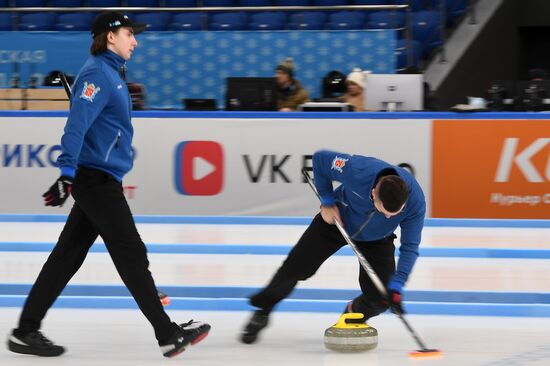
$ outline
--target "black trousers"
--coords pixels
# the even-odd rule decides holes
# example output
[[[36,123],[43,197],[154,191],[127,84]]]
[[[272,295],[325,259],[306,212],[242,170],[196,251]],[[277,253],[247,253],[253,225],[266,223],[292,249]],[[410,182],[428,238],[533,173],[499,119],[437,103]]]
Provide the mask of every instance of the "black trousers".
[[[251,297],[249,303],[269,313],[278,302],[289,296],[299,281],[303,281],[315,274],[322,264],[326,260],[343,246],[347,244],[335,225],[327,224],[318,213],[269,283],[263,290]],[[383,283],[387,285],[390,278],[395,272],[395,260],[394,256],[395,248],[393,242],[396,236],[392,235],[381,240],[366,242],[355,241],[356,246],[365,257]],[[382,296],[368,276],[364,269],[360,266],[359,281],[362,294],[352,301],[352,312],[364,313],[364,321],[383,312],[388,308],[383,302]]]
[[[160,303],[154,281],[148,268],[149,264],[147,257],[146,248],[139,235],[130,210],[124,195],[122,185],[111,176],[98,170],[79,168],[74,181],[72,194],[75,202],[57,243],[43,267],[27,298],[20,318],[18,331],[25,332],[38,330],[48,310],[73,276],[81,266],[91,246],[99,235],[103,238],[109,253],[120,276],[141,310],[153,327],[157,340],[164,341],[171,337],[177,325],[171,321]]]

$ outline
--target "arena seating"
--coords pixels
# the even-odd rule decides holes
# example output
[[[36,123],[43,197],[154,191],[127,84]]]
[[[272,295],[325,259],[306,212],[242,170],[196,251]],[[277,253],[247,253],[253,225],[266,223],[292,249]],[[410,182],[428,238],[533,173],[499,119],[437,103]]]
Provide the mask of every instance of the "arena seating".
[[[291,14],[290,19],[288,26],[289,29],[298,30],[296,29],[309,30],[321,30],[325,28],[326,14],[322,12],[309,11],[300,12]]]
[[[197,1],[195,0],[164,0],[165,7],[196,7],[197,5]]]
[[[224,13],[218,13],[214,14],[210,17],[209,30],[246,30],[248,27],[248,14],[243,12],[228,12]]]
[[[137,23],[147,24],[147,30],[156,31],[167,31],[170,24],[170,20],[172,15],[166,12],[148,12],[144,13],[135,14],[133,18]]]
[[[249,30],[281,30],[285,29],[286,18],[287,18],[284,12],[259,12],[251,15],[250,25]]]
[[[88,5],[91,7],[96,7],[100,8],[109,7],[116,7],[120,6],[121,2],[120,0],[88,0]]]
[[[56,15],[53,13],[26,13],[19,16],[18,30],[25,31],[46,31],[53,30],[56,18]]]
[[[327,28],[333,30],[356,29],[361,29],[365,28],[366,16],[364,12],[352,11],[338,11],[330,14],[328,19]]]
[[[398,29],[406,27],[406,16],[405,12],[399,11],[379,11],[369,15],[369,19],[367,23],[367,29]]]
[[[407,25],[414,41],[412,46],[415,66],[418,61],[417,55],[421,58],[428,58],[443,42],[441,31],[442,21],[440,8],[443,4],[446,12],[442,22],[450,27],[465,15],[469,0],[232,0],[12,0],[0,0],[0,7],[12,6],[17,7],[79,7],[86,6],[99,8],[124,6],[133,7],[187,7],[191,8],[199,6],[212,7],[226,7],[243,6],[252,7],[275,6],[328,6],[351,5],[386,5],[411,4],[411,23],[407,24],[407,11],[314,11],[286,12],[282,11],[250,12],[219,12],[214,13],[188,12],[177,13],[171,12],[159,12],[130,13],[135,20],[149,24],[149,31],[188,31],[209,30],[222,31],[245,30],[340,30],[367,29],[402,29],[398,37],[398,66],[403,64],[404,55],[403,48]],[[33,13],[0,13],[0,30],[51,31],[83,31],[89,28],[91,13],[55,13],[51,12]]]
[[[421,54],[420,49],[420,42],[412,40],[401,39],[397,41],[395,53],[396,57],[396,69],[401,70],[409,66],[413,66],[420,69],[420,58]],[[411,60],[410,65],[408,61],[409,52],[411,53]]]
[[[337,11],[333,12],[319,11],[306,11],[292,14],[285,13],[285,21],[281,26],[281,17],[277,15],[272,22],[264,16],[253,17],[251,12],[238,16],[234,19],[230,16],[221,16],[229,18],[225,25],[217,26],[219,22],[210,19],[208,23],[213,24],[216,29],[236,30],[251,29],[257,30],[268,29],[274,30],[285,29],[371,29],[403,28],[405,21],[405,12],[372,11],[368,12],[360,11]],[[391,5],[408,3],[410,0],[15,0],[11,2],[7,0],[0,0],[0,7],[5,7],[11,4],[16,7],[75,7],[86,6],[99,8],[124,6],[133,7],[195,7],[199,5],[208,7],[261,6],[325,6],[348,5]],[[438,11],[441,0],[411,0],[411,8],[414,13],[421,12],[415,18],[422,18],[422,22],[431,22],[438,19],[432,15],[428,16],[423,11]],[[468,0],[445,0],[446,20],[450,26],[465,14]],[[168,16],[160,17],[167,22],[164,26],[156,23],[152,29],[162,30],[173,29],[181,29],[173,26],[175,13]],[[27,17],[25,21],[26,26],[17,28],[44,28],[45,24],[39,16],[35,19],[42,21],[34,27],[27,25],[29,21],[36,18]],[[53,27],[49,30],[60,29],[74,29],[70,27]],[[243,17],[247,17],[247,24],[242,24]],[[56,20],[54,24],[63,24],[63,21]],[[431,29],[436,26],[429,24],[426,28]],[[195,24],[193,27],[183,27],[182,29],[192,28],[197,29]],[[213,17],[213,13],[208,13],[207,17]],[[259,26],[257,19],[262,19]]]
[[[171,30],[190,31],[198,31],[203,29],[203,24],[206,14],[201,12],[187,12],[183,13],[177,13],[173,14],[172,22],[169,27]]]
[[[80,7],[84,6],[84,0],[52,0],[52,4],[50,4],[54,7]]]
[[[14,0],[14,6],[17,7],[44,7],[48,5],[48,1],[46,0]]]
[[[12,15],[9,13],[0,13],[0,31],[8,31],[12,29]]]
[[[129,7],[158,7],[161,5],[159,0],[126,0]]]
[[[271,0],[239,0],[237,5],[244,7],[257,7],[268,6],[272,6],[273,4]]]
[[[89,13],[65,13],[57,15],[57,20],[55,24],[55,30],[64,31],[88,31],[92,22],[93,18],[93,14]]]

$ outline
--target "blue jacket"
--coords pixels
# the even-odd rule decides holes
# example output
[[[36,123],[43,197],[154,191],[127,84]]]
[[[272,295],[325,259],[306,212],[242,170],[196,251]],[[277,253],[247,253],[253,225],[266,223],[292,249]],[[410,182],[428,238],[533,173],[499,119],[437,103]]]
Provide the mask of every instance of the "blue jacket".
[[[424,195],[420,186],[411,174],[406,170],[372,157],[345,154],[329,151],[318,151],[313,156],[313,168],[316,187],[321,197],[322,205],[337,205],[345,228],[353,240],[362,241],[372,241],[384,238],[392,234],[399,225],[401,228],[401,242],[399,259],[396,271],[388,285],[389,289],[401,292],[417,259],[426,208]],[[371,196],[377,176],[385,169],[393,169],[406,183],[409,188],[409,196],[402,212],[388,219],[375,209]],[[337,188],[333,190],[333,180],[342,183]]]
[[[133,166],[133,153],[131,145],[133,134],[133,128],[131,124],[131,117],[132,103],[125,81],[121,78],[119,71],[126,61],[110,50],[97,56],[90,56],[80,71],[73,85],[70,110],[68,118],[61,141],[62,152],[57,161],[63,175],[73,177],[78,166],[82,166],[101,170],[113,176],[117,181],[122,181],[123,177]]]

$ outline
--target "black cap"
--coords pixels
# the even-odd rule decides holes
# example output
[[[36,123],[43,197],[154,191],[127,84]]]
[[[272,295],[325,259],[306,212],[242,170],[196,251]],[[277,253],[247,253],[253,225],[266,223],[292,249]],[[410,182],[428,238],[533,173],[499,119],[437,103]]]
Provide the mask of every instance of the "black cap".
[[[134,34],[138,34],[144,31],[147,25],[145,24],[138,24],[133,22],[125,15],[119,12],[115,11],[107,11],[100,14],[96,16],[92,25],[91,30],[92,37],[94,38],[98,35],[104,32],[113,30],[120,27],[127,27],[133,29]]]

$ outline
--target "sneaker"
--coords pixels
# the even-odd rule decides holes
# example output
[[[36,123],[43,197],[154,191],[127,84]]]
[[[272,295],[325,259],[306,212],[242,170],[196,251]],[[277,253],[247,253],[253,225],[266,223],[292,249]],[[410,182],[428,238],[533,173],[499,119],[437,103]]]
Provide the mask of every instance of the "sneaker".
[[[206,337],[211,329],[211,325],[198,321],[192,321],[179,325],[179,329],[174,334],[166,343],[159,344],[162,352],[165,357],[172,357],[176,356],[184,351],[186,346],[190,345],[195,345]]]
[[[170,298],[164,293],[160,291],[158,291],[158,296],[160,301],[163,306],[168,306],[171,302]]]
[[[9,350],[16,353],[27,354],[48,357],[59,356],[65,352],[65,348],[55,344],[44,336],[40,331],[29,332],[22,336],[15,336],[15,329],[8,339],[7,345]]]
[[[241,341],[246,344],[251,344],[256,342],[258,337],[259,332],[267,326],[269,321],[269,315],[264,312],[260,311],[255,311],[252,317],[249,322],[244,329],[241,337]]]

